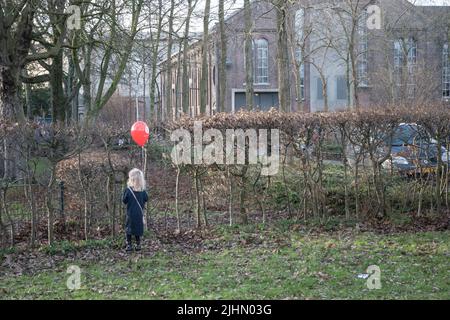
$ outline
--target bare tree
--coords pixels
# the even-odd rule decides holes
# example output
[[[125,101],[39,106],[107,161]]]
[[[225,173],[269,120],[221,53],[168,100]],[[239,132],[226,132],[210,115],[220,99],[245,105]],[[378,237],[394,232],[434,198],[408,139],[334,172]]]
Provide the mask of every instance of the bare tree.
[[[106,7],[102,7],[101,11],[101,19],[93,19],[89,26],[84,25],[81,30],[75,32],[72,41],[74,44],[72,52],[75,68],[78,77],[83,84],[83,92],[85,112],[85,126],[91,125],[96,119],[99,113],[113,95],[117,88],[125,70],[130,57],[136,36],[139,32],[140,18],[143,2],[145,0],[133,0],[129,2],[117,4],[116,0],[111,0]],[[92,57],[95,53],[100,61],[97,72],[98,78],[95,90],[92,85],[93,65]],[[131,18],[128,32],[121,21],[121,13],[127,13],[131,13]],[[93,9],[98,7],[94,4],[87,4],[83,12],[88,12],[92,14]],[[107,32],[108,36],[106,40],[103,32]],[[95,97],[90,96],[93,91],[95,92]]]
[[[150,30],[151,56],[151,73],[149,85],[150,87],[150,113],[149,118],[150,120],[155,119],[159,122],[162,121],[162,108],[156,111],[155,104],[156,93],[157,75],[158,77],[157,68],[159,60],[160,43],[164,17],[167,13],[163,11],[163,4],[162,0],[158,0],[157,8],[155,14],[152,14],[152,10],[151,5],[149,9],[150,11],[149,18],[151,21],[153,16],[156,21],[155,28],[153,26],[152,21],[149,22]],[[161,106],[161,102],[157,105]]]
[[[168,119],[173,119],[174,116],[176,116],[176,112],[173,112],[172,103],[172,83],[173,79],[172,74],[172,62],[171,60],[173,44],[174,34],[174,20],[175,0],[171,0],[170,3],[169,22],[167,40],[166,75],[167,75],[165,91],[166,95],[165,100],[166,98],[167,109],[167,113]]]
[[[188,71],[189,56],[188,53],[189,42],[190,26],[191,19],[193,11],[198,1],[199,0],[188,0],[188,7],[187,14],[185,22],[185,28],[182,47],[183,46],[182,72],[183,77],[182,80],[182,110],[184,114],[189,114],[189,78],[187,77]]]
[[[217,108],[217,112],[221,112],[225,111],[225,102],[227,86],[226,66],[227,62],[227,37],[225,27],[225,17],[224,0],[219,0],[218,17],[219,15],[219,22],[220,44],[219,42],[220,50],[219,73],[220,77],[219,90],[219,102]]]
[[[206,114],[206,110],[208,103],[208,83],[209,67],[208,63],[209,43],[209,27],[211,7],[211,0],[206,0],[205,5],[203,23],[203,31],[202,54],[201,74],[200,89],[200,114],[202,115]]]
[[[252,110],[254,106],[254,87],[253,85],[254,81],[253,58],[253,44],[252,31],[253,27],[252,16],[252,10],[250,0],[244,0],[245,22],[244,40],[245,52],[245,57],[246,91],[246,105],[247,109]]]
[[[19,98],[20,80],[23,68],[29,63],[35,61],[42,61],[57,55],[60,50],[64,33],[64,28],[60,31],[61,37],[58,38],[57,44],[49,48],[34,54],[30,53],[33,38],[34,20],[38,13],[38,9],[42,1],[34,0],[30,1],[8,2],[0,2],[0,44],[0,115],[2,119],[24,122],[25,118],[24,110]]]
[[[290,75],[289,68],[290,64],[289,60],[288,31],[288,11],[290,7],[289,3],[283,0],[280,0],[275,2],[277,24],[277,67],[278,71],[279,93],[280,110],[286,112],[291,111],[290,96]]]

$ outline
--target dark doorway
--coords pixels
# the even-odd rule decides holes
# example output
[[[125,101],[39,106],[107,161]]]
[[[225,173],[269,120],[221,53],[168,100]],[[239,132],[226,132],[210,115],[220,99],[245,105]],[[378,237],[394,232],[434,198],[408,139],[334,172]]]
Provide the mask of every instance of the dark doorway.
[[[254,97],[254,108],[260,110],[265,111],[269,111],[273,107],[277,109],[279,105],[278,94],[277,92],[255,92]],[[246,102],[246,96],[245,92],[235,92],[235,110],[236,112],[240,110],[245,108]]]

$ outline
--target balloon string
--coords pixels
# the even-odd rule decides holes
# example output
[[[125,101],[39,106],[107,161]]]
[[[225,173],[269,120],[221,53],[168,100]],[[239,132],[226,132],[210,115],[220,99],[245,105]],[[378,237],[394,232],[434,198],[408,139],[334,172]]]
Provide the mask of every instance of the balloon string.
[[[144,162],[143,167],[144,176],[146,177],[147,173],[147,154],[146,149],[143,145],[142,149]]]

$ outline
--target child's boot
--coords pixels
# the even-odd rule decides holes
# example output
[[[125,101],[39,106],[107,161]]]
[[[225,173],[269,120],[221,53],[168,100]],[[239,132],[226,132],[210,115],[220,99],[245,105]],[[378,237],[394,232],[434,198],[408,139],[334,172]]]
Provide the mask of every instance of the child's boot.
[[[133,251],[132,244],[131,243],[127,243],[126,250],[127,254],[128,253]]]
[[[139,236],[135,236],[136,241],[136,245],[135,250],[137,251],[141,251],[141,237]]]
[[[142,247],[141,249],[141,245],[140,242],[137,242],[135,249],[137,251],[141,251]]]

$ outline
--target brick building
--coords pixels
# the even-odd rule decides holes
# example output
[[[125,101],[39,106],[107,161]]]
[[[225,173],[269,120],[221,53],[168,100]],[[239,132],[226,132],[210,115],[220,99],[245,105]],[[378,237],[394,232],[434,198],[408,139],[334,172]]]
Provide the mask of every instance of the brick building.
[[[289,47],[291,111],[332,111],[358,106],[364,107],[392,103],[415,103],[450,99],[450,68],[448,57],[448,24],[450,20],[450,6],[416,6],[405,0],[358,0],[300,0],[288,9]],[[220,95],[225,95],[225,111],[234,112],[245,106],[245,95],[244,10],[240,10],[226,19],[227,42],[226,75],[219,74],[220,48],[220,37],[217,25],[211,32],[208,55],[208,97],[207,113],[215,113]],[[257,109],[267,110],[278,105],[277,34],[276,8],[267,0],[254,0],[252,4],[253,71],[255,98],[254,103]],[[188,65],[190,111],[192,115],[198,114],[200,107],[200,92],[202,41],[190,45]],[[181,109],[182,77],[180,65],[183,55],[173,55],[172,66],[172,105],[168,107],[165,100],[167,71],[161,70],[161,86],[164,108],[171,108],[173,113]],[[381,28],[371,28],[377,16],[373,4],[380,8]],[[226,79],[227,90],[220,93],[219,82]]]

